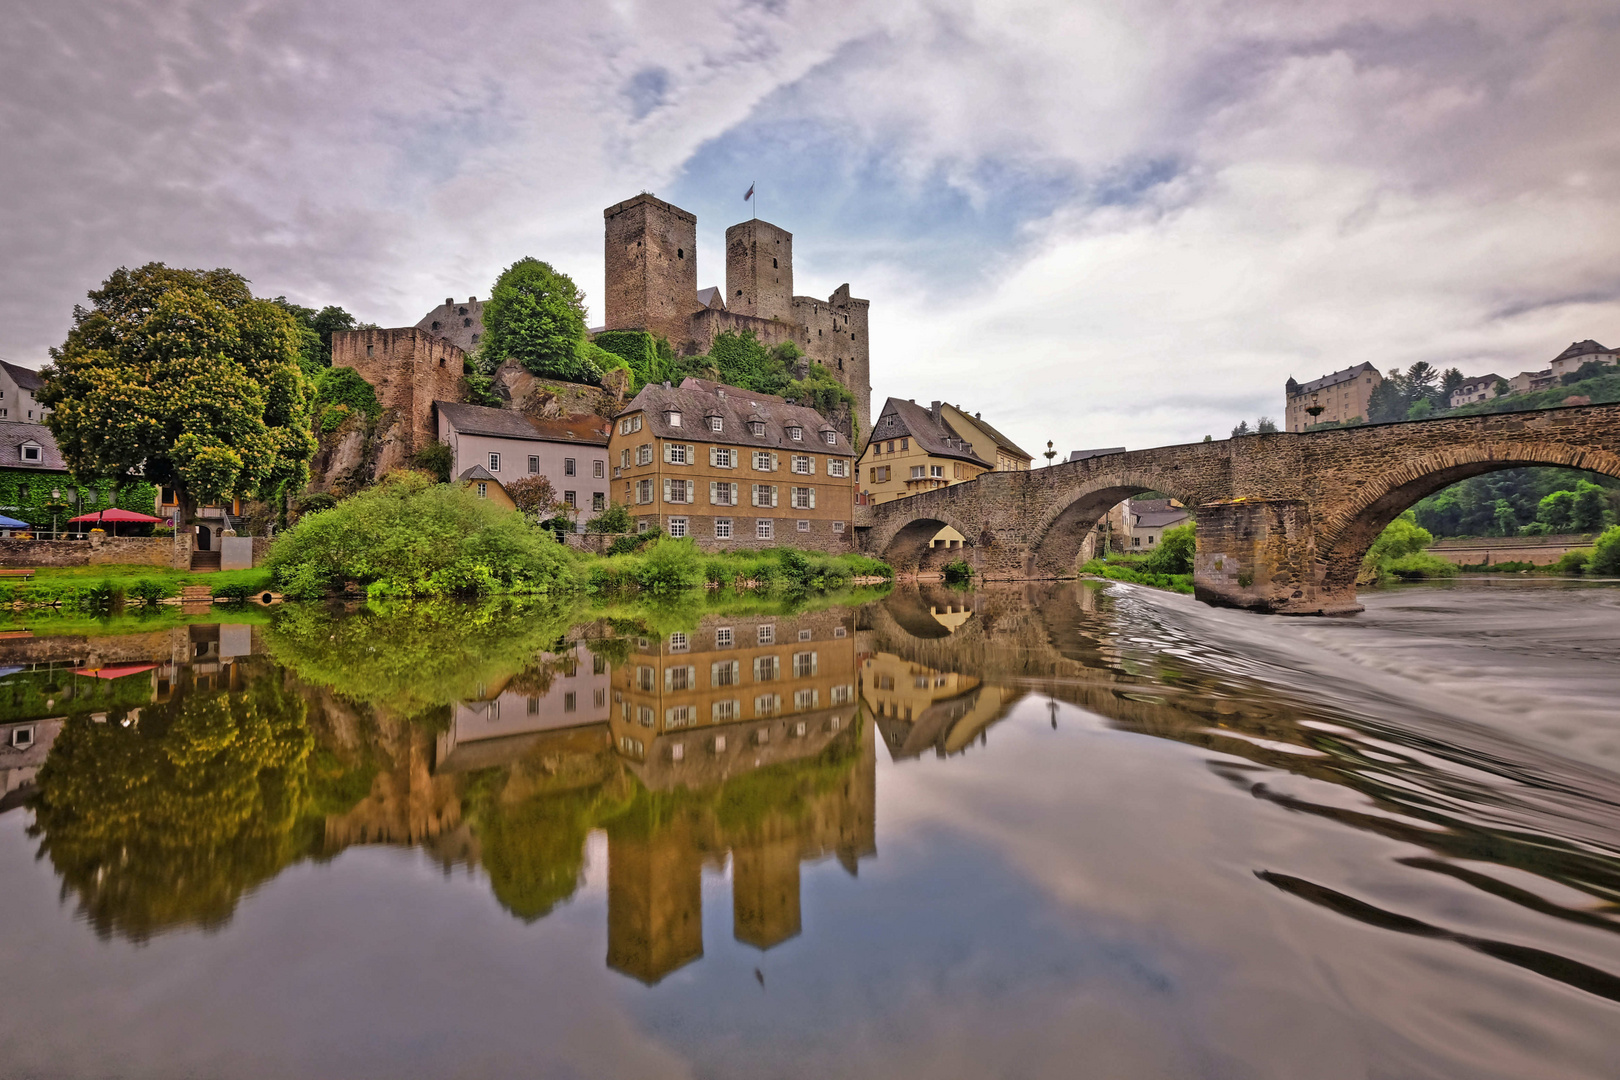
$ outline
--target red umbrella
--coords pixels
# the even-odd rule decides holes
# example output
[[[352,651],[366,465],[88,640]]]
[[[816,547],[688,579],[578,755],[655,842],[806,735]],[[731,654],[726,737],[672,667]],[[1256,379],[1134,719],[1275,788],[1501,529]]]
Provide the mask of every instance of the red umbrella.
[[[111,522],[115,524],[114,532],[116,533],[116,522],[161,524],[164,519],[119,508],[113,508],[82,515],[69,519],[69,524],[94,522],[99,524],[105,522]]]

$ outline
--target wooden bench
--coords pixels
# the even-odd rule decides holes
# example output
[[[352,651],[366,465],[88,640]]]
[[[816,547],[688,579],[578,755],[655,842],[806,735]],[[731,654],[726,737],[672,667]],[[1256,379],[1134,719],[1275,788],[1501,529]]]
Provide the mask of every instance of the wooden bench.
[[[31,579],[35,572],[33,569],[21,568],[0,568],[0,578],[20,578],[25,580]]]

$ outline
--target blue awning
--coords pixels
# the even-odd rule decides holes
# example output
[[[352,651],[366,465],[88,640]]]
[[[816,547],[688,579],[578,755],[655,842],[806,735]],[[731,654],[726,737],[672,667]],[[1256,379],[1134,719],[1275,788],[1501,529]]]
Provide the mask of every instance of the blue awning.
[[[30,524],[0,514],[0,528],[8,528],[12,529],[21,528],[30,528]]]

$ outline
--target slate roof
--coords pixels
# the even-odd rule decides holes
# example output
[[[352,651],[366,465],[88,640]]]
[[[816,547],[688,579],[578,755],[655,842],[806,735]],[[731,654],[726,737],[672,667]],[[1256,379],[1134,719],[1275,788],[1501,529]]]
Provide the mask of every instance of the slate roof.
[[[965,461],[993,470],[993,464],[978,456],[969,444],[957,437],[942,420],[935,417],[931,411],[909,400],[889,397],[873,427],[869,442],[894,439],[907,436],[916,440],[919,446],[931,455]]]
[[[1086,460],[1091,458],[1125,452],[1127,447],[1113,447],[1071,451],[1068,461],[1075,461]]]
[[[974,423],[988,432],[1001,448],[1006,450],[1016,456],[1033,461],[1033,456],[1024,451],[990,424],[982,419],[978,414],[967,414],[965,409],[960,406],[955,407],[965,415],[971,415]]]
[[[434,406],[460,434],[607,446],[610,426],[608,420],[589,414],[557,419],[534,419],[512,410],[435,400]]]
[[[12,379],[19,388],[35,393],[44,387],[44,381],[38,371],[5,361],[0,361],[0,365]]]
[[[697,295],[697,301],[702,308],[715,308],[724,309],[723,295],[718,287],[708,287],[698,290]]]
[[[476,465],[464,470],[457,478],[462,481],[489,481],[499,483],[498,479],[494,477],[487,469],[480,465]]]
[[[1584,355],[1600,354],[1608,354],[1614,351],[1591,339],[1573,343],[1555,358],[1555,361],[1569,359]],[[13,366],[8,364],[8,370]]]
[[[1134,521],[1134,527],[1147,528],[1165,528],[1174,526],[1191,519],[1191,514],[1183,508],[1172,508],[1167,510],[1142,513],[1133,513]]]
[[[821,433],[838,429],[812,408],[788,403],[779,397],[707,380],[687,378],[677,388],[660,384],[648,384],[618,413],[620,417],[643,411],[646,416],[644,430],[654,437],[748,447],[802,447],[848,454],[853,450],[847,437],[840,433],[837,446],[828,447]],[[750,420],[762,420],[766,425],[764,435],[752,435],[747,425]],[[670,426],[664,414],[672,409],[682,413],[681,427]],[[802,442],[792,441],[786,430],[795,424],[806,432]],[[717,415],[722,419],[722,430],[714,433],[706,422],[708,417]]]
[[[20,468],[33,470],[66,472],[67,468],[54,438],[48,428],[43,425],[35,423],[0,421],[0,467]],[[42,448],[40,462],[22,461],[20,445],[29,441],[37,442]]]
[[[1376,368],[1370,363],[1363,363],[1356,366],[1331,373],[1316,380],[1302,384],[1297,384],[1296,388],[1290,391],[1289,396],[1295,396],[1319,391],[1328,387],[1352,381],[1364,372],[1376,372]]]

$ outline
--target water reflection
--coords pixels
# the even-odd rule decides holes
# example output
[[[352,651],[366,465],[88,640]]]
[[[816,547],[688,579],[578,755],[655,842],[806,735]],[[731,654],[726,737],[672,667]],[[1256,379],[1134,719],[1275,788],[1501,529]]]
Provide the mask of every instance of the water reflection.
[[[1229,896],[1235,874],[1250,905],[1283,898],[1338,926],[1437,944],[1491,965],[1521,999],[1539,988],[1604,1004],[1620,1000],[1620,787],[1613,774],[1407,702],[1394,706],[1374,689],[1308,666],[1280,634],[1271,649],[1222,647],[1186,611],[1127,590],[1076,584],[990,591],[907,590],[858,606],[811,609],[729,600],[649,611],[514,605],[285,609],[262,625],[222,624],[92,638],[41,637],[0,643],[0,808],[32,807],[32,834],[70,901],[100,935],[143,941],[170,929],[223,927],[258,887],[297,863],[324,861],[362,844],[415,848],[445,869],[471,873],[516,921],[552,920],[584,887],[593,832],[606,842],[606,967],[652,986],[705,957],[705,876],[729,875],[731,938],[752,949],[771,950],[806,934],[806,863],[835,862],[852,876],[878,853],[878,772],[890,769],[900,792],[983,769],[1006,724],[1089,725],[1195,751],[1197,778],[1144,765],[1143,784],[1215,791],[1308,845],[1242,848],[1218,874],[1193,864],[1171,876],[1192,895]],[[1074,793],[1025,790],[1046,762],[1028,756],[999,759],[985,815],[1033,798],[997,825],[998,873],[1014,877],[1012,852]],[[1151,856],[1131,852],[1108,864],[1065,850],[1072,875],[1117,883]],[[1142,801],[1138,836],[1189,824]],[[908,897],[920,913],[952,901],[947,867],[939,891]],[[1327,967],[1354,963],[1342,944],[1312,944]],[[1399,968],[1451,994],[1460,976]],[[1531,1017],[1556,1016],[1537,998]]]

